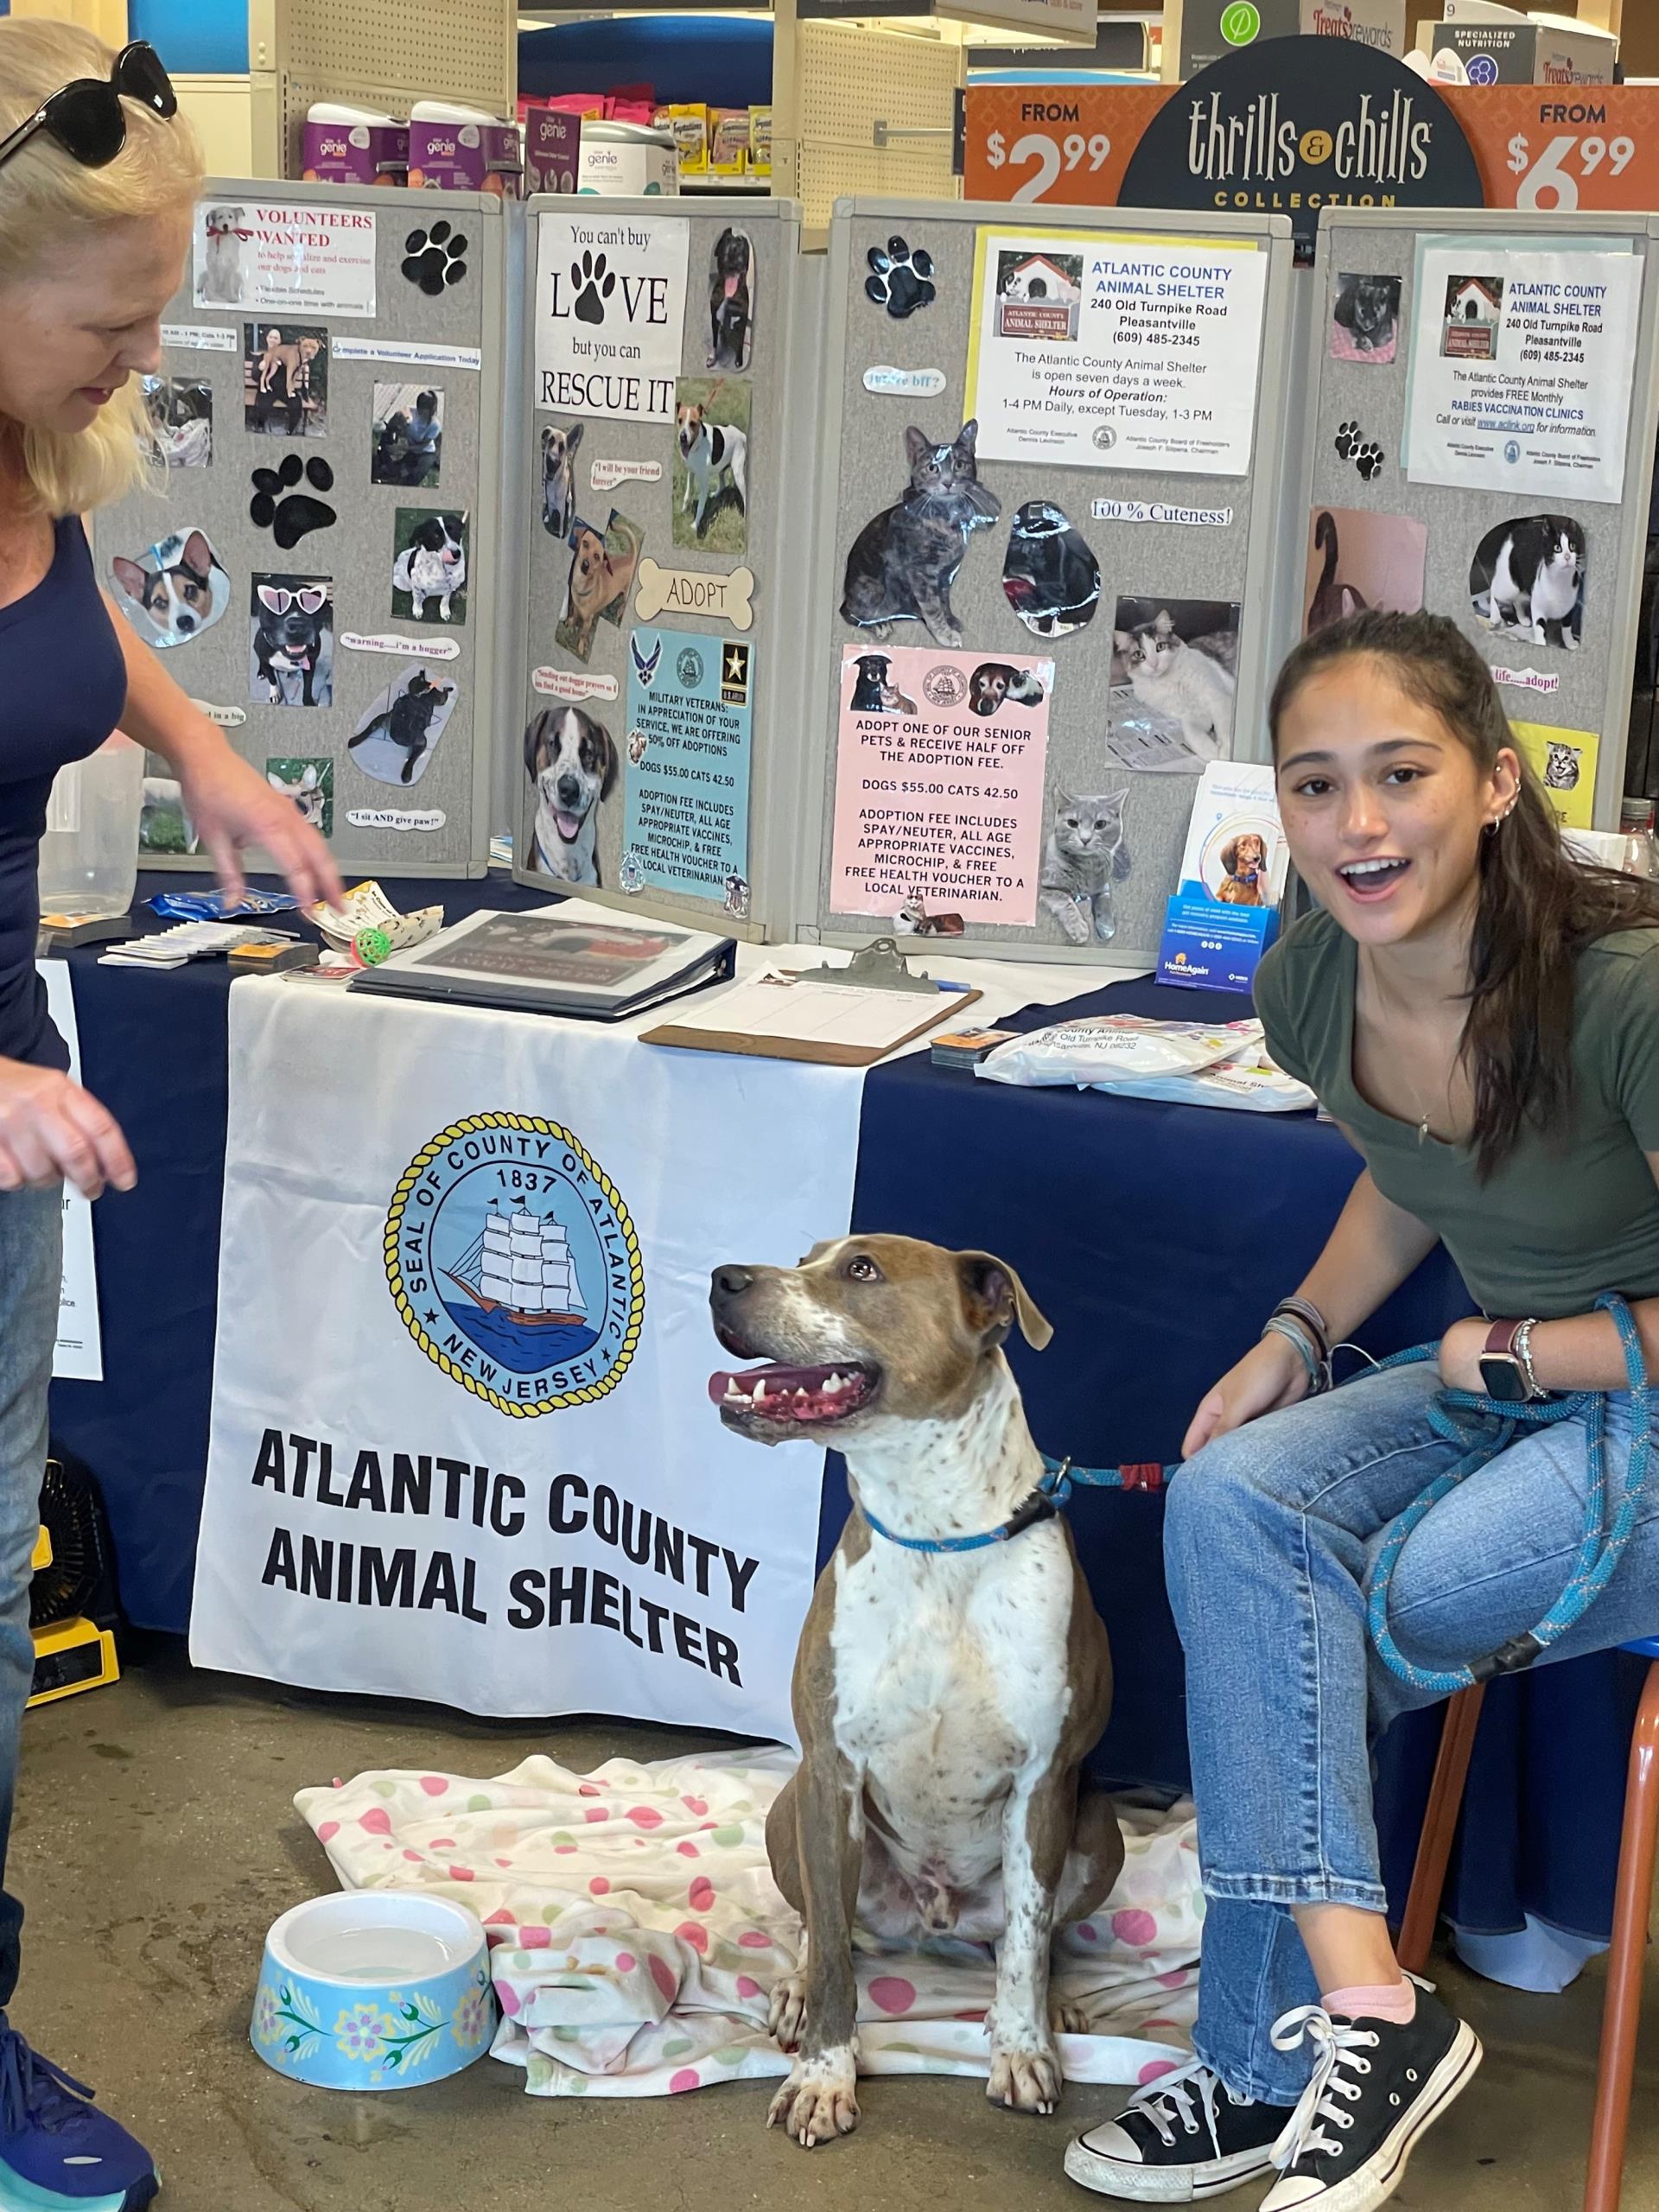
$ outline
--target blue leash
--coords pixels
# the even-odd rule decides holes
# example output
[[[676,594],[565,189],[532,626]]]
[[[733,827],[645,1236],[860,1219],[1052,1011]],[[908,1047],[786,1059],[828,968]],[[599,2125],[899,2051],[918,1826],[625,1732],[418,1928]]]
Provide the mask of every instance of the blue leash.
[[[1616,1294],[1605,1294],[1595,1303],[1613,1317],[1624,1351],[1631,1405],[1632,1444],[1619,1503],[1609,1527],[1606,1454],[1606,1393],[1592,1391],[1561,1394],[1533,1402],[1508,1403],[1479,1394],[1446,1388],[1439,1393],[1427,1414],[1433,1433],[1462,1449],[1460,1458],[1395,1520],[1371,1570],[1366,1590],[1368,1625],[1381,1657],[1395,1675],[1418,1689],[1443,1696],[1526,1666],[1580,1621],[1614,1573],[1635,1528],[1649,1471],[1650,1388],[1641,1342],[1627,1302]],[[1426,1515],[1461,1483],[1509,1447],[1519,1433],[1580,1419],[1586,1427],[1589,1483],[1584,1531],[1571,1576],[1554,1605],[1536,1625],[1472,1665],[1440,1671],[1418,1668],[1400,1651],[1389,1626],[1388,1603],[1391,1577],[1404,1545]],[[1045,1473],[1030,1496],[1009,1519],[992,1530],[965,1536],[924,1539],[899,1535],[863,1510],[874,1532],[904,1549],[923,1554],[963,1554],[1001,1544],[1061,1512],[1077,1486],[1160,1491],[1173,1470],[1152,1462],[1090,1470],[1043,1454]],[[1369,1372],[1434,1360],[1439,1344],[1427,1344],[1389,1357]]]
[[[1430,1426],[1443,1440],[1463,1447],[1462,1456],[1395,1521],[1372,1567],[1367,1587],[1368,1625],[1379,1653],[1394,1675],[1416,1688],[1443,1696],[1526,1666],[1581,1620],[1612,1576],[1633,1533],[1649,1469],[1649,1384],[1641,1342],[1628,1304],[1618,1295],[1606,1293],[1595,1301],[1615,1319],[1624,1352],[1631,1403],[1632,1444],[1621,1497],[1609,1527],[1605,1392],[1575,1392],[1529,1403],[1508,1403],[1459,1389],[1442,1389],[1428,1411]],[[1510,1446],[1519,1432],[1581,1419],[1586,1427],[1589,1483],[1582,1539],[1570,1578],[1554,1605],[1533,1629],[1508,1641],[1497,1652],[1469,1666],[1439,1671],[1416,1667],[1399,1650],[1388,1624],[1389,1583],[1402,1549],[1424,1516],[1459,1484]],[[1435,1358],[1439,1347],[1427,1344],[1380,1362],[1384,1370]]]

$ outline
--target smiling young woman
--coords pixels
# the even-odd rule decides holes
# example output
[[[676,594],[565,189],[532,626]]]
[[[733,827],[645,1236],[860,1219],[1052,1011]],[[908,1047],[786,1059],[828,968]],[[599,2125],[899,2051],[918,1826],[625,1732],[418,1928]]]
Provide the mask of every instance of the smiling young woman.
[[[1189,1732],[1207,1907],[1194,2060],[1071,2145],[1067,2171],[1104,2196],[1180,2202],[1281,2169],[1262,2212],[1368,2212],[1391,2194],[1414,2143],[1467,2084],[1482,2055],[1472,2031],[1400,1971],[1388,1936],[1370,1792],[1370,1747],[1397,1713],[1436,1696],[1393,1674],[1369,1645],[1365,1586],[1394,1522],[1461,1454],[1429,1425],[1441,1385],[1516,1399],[1605,1391],[1609,1478],[1621,1492],[1633,1440],[1624,1358],[1603,1293],[1628,1300],[1651,1368],[1659,1369],[1659,887],[1575,863],[1512,736],[1484,662],[1449,620],[1368,612],[1320,630],[1288,657],[1269,706],[1280,808],[1294,861],[1320,906],[1290,928],[1260,969],[1256,1000],[1274,1058],[1312,1086],[1365,1162],[1322,1255],[1192,1417],[1167,1507],[1165,1565],[1186,1656]],[[1534,1428],[1426,1513],[1397,1556],[1388,1604],[1394,1641],[1415,1669],[1439,1672],[1483,1659],[1542,1620],[1572,1574],[1583,1535],[1591,1454],[1582,1419]],[[1375,1311],[1441,1241],[1486,1317],[1455,1324],[1433,1362],[1370,1374],[1328,1395],[1329,1349]],[[1659,1497],[1649,1497],[1611,1579],[1584,1618],[1542,1656],[1554,1662],[1650,1633],[1659,1618]]]
[[[137,1169],[120,1130],[104,1107],[71,1080],[35,965],[38,850],[54,774],[98,748],[118,726],[169,760],[182,785],[184,804],[226,886],[240,884],[239,848],[256,843],[273,855],[301,897],[338,896],[338,877],[322,841],[226,742],[100,594],[80,517],[143,478],[150,439],[138,378],[160,364],[160,315],[181,282],[200,157],[158,58],[141,41],[114,55],[86,31],[47,20],[0,19],[0,1866],[10,1824],[19,1732],[33,1671],[29,1599],[60,1291],[61,1187],[67,1179],[88,1197],[132,1186]],[[137,2212],[158,2187],[149,2155],[71,2078],[34,2051],[5,2017],[18,1974],[22,1905],[0,1891],[0,2203]]]

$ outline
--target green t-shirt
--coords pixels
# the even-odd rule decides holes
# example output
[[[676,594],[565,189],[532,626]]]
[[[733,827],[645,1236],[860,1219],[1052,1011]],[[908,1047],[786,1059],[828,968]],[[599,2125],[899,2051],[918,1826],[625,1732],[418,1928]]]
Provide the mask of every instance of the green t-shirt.
[[[1573,1050],[1575,1112],[1566,1131],[1548,1137],[1530,1128],[1488,1182],[1478,1180],[1472,1146],[1420,1138],[1417,1126],[1373,1109],[1355,1089],[1351,1064],[1357,946],[1327,913],[1314,912],[1293,925],[1260,966],[1255,999],[1274,1060],[1312,1088],[1327,1111],[1354,1133],[1378,1190],[1440,1236],[1474,1298],[1491,1316],[1555,1318],[1590,1310],[1599,1293],[1613,1290],[1633,1299],[1659,1295],[1659,1192],[1644,1153],[1659,1151],[1659,928],[1624,930],[1589,945],[1578,959]]]

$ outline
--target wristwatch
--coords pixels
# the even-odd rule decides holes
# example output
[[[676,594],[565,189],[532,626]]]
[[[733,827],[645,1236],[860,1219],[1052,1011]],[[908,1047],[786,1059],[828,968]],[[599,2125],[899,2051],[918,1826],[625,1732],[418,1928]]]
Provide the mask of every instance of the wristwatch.
[[[1529,1333],[1529,1321],[1498,1320],[1492,1325],[1478,1363],[1486,1395],[1502,1402],[1530,1402],[1542,1398],[1548,1394],[1539,1387],[1531,1371],[1525,1332]]]

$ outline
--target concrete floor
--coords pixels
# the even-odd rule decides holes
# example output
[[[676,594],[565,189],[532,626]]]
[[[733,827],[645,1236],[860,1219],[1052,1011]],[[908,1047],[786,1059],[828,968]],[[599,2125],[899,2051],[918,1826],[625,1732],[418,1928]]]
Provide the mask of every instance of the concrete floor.
[[[1060,2171],[1067,2134],[1122,2102],[1113,2088],[1069,2088],[1060,2118],[1041,2122],[995,2113],[967,2081],[880,2080],[868,2084],[858,2134],[808,2156],[763,2125],[768,2084],[635,2102],[529,2100],[518,2071],[486,2059],[452,2082],[363,2099],[295,2088],[253,2056],[246,2031],[264,1931],[279,1910],[334,1884],[325,1855],[290,1807],[295,1789],[372,1765],[405,1764],[492,1774],[539,1750],[584,1769],[621,1750],[645,1758],[696,1746],[674,1732],[610,1722],[533,1732],[433,1718],[428,1709],[296,1699],[192,1670],[168,1645],[115,1686],[29,1713],[11,1873],[29,1913],[17,2024],[144,2137],[162,2165],[167,2212],[403,2212],[429,2206],[537,2212],[562,2203],[588,2212],[728,2212],[747,2205],[887,2212],[933,2202],[967,2212],[1042,2212],[1086,2202]],[[1441,1984],[1481,2033],[1488,2056],[1477,2083],[1418,2152],[1395,2202],[1464,2212],[1572,2212],[1580,2202],[1601,1991],[1597,1967],[1561,1999],[1528,1998],[1446,1967]],[[1624,2212],[1659,2212],[1659,1969],[1650,1970],[1648,2055],[1638,2077]],[[1249,2212],[1262,2190],[1230,2198]]]

